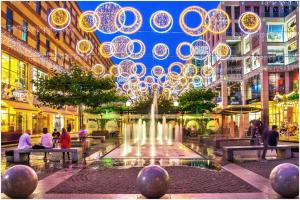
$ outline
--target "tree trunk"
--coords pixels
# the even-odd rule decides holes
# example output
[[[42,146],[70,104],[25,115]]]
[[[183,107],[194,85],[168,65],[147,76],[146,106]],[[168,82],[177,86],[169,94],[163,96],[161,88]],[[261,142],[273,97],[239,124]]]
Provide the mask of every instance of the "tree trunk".
[[[79,113],[79,128],[80,130],[83,124],[83,106],[81,103],[79,106],[79,111],[78,109]]]

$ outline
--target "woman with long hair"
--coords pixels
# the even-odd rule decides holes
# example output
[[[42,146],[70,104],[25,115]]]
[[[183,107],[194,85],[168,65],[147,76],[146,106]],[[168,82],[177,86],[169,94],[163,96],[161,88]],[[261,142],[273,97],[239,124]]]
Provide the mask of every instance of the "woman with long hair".
[[[66,128],[62,128],[62,134],[61,134],[59,139],[60,141],[60,145],[62,149],[67,149],[71,147],[71,139],[70,135],[67,131]],[[67,152],[68,160],[70,160],[70,156],[69,152]],[[63,152],[63,160],[65,160],[65,152]]]

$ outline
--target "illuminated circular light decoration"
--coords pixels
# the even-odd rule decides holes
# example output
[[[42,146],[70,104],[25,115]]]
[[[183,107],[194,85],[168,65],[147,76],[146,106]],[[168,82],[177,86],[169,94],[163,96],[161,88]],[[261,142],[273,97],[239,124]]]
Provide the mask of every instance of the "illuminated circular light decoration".
[[[118,32],[122,26],[118,26],[118,28],[115,24],[115,21],[117,14],[121,9],[122,8],[119,4],[112,2],[103,2],[105,3],[101,3],[95,10],[95,15],[97,15],[100,20],[100,21],[98,24],[97,29],[101,32],[107,34],[112,34]],[[123,12],[121,12],[119,18],[118,16],[119,21],[123,26],[125,23],[126,17]]]
[[[103,42],[99,47],[99,49],[100,55],[106,58],[109,58],[113,56],[114,54],[114,49],[111,43],[112,42]]]
[[[130,57],[132,51],[133,53],[133,48],[132,41],[129,37],[122,35],[114,37],[111,43],[113,48],[114,56],[115,57],[119,59],[125,59]]]
[[[144,80],[148,85],[150,85],[156,82],[155,81],[155,80],[153,76],[146,76]]]
[[[155,66],[151,69],[151,73],[153,77],[158,77],[156,78],[163,76],[165,73],[164,68],[161,66],[157,65]]]
[[[159,60],[163,60],[167,58],[169,55],[169,49],[167,45],[163,43],[158,43],[153,47],[152,51],[153,57],[154,57]]]
[[[171,79],[179,80],[184,70],[184,64],[183,64],[179,62],[174,62],[170,64],[168,68],[168,75],[169,75]],[[179,68],[179,72],[172,69],[175,68],[177,66]]]
[[[165,33],[169,31],[172,28],[173,24],[173,19],[172,15],[168,12],[163,10],[159,10],[152,14],[150,18],[150,26],[152,29],[154,31],[158,33]]]
[[[113,76],[118,76],[119,74],[118,70],[118,66],[116,65],[112,65],[109,70],[109,73]]]
[[[51,28],[52,28],[59,31],[62,30],[63,30],[69,26],[71,21],[71,16],[68,10],[64,8],[55,8],[57,9],[53,9],[48,16],[48,22]]]
[[[221,9],[213,9],[208,11],[205,17],[206,27],[209,31],[215,34],[221,34],[225,32],[228,28],[231,22],[230,19],[229,15],[224,11]]]
[[[85,11],[79,16],[78,20],[78,24],[81,30],[83,30],[85,32],[92,32],[96,30],[98,25],[99,22],[100,24],[100,19],[97,14],[96,16],[94,11]]]
[[[125,83],[127,79],[126,77],[123,77],[119,75],[119,76],[116,77],[116,82],[121,85]]]
[[[200,36],[206,33],[207,31],[205,24],[205,22],[206,10],[198,6],[191,6],[185,9],[184,9],[180,15],[179,22],[181,29],[187,34],[191,36]],[[200,24],[197,27],[193,28],[189,27],[185,22],[185,16],[191,12],[195,12],[200,15],[201,20]]]
[[[135,39],[131,41],[131,46],[127,46],[128,50],[130,53],[130,58],[133,59],[139,59],[143,57],[146,51],[146,49],[145,45],[141,40]],[[136,43],[137,45],[138,43],[139,47],[140,47],[138,52],[134,52],[135,48],[134,49]]]
[[[195,65],[191,63],[187,63],[186,65],[185,63],[184,75],[190,78],[197,74],[197,66],[195,66]]]
[[[99,77],[104,75],[105,73],[105,67],[101,64],[97,64],[92,67],[92,71],[96,76],[100,76]]]
[[[261,26],[261,22],[260,18],[256,13],[250,12],[245,12],[240,16],[238,21],[240,29],[245,33],[248,34],[253,34],[259,31],[259,30]]]
[[[183,42],[179,43],[179,44],[176,49],[176,53],[178,57],[182,60],[189,60],[193,58],[195,53],[195,49],[193,45],[191,43],[187,42]],[[189,47],[189,51],[190,53],[186,55],[181,52],[181,48],[184,46],[188,46]]]
[[[201,69],[201,75],[206,78],[210,77],[211,76],[213,72],[213,68],[210,66],[205,65],[205,67],[204,65]]]
[[[201,87],[203,84],[203,78],[200,76],[198,75],[196,75],[192,77],[192,83],[194,87]]]
[[[118,69],[119,75],[125,78],[127,78],[131,75],[132,69],[133,67],[134,69],[135,64],[136,63],[130,60],[124,60],[120,62],[118,66]]]
[[[195,50],[194,57],[197,60],[203,60],[209,56],[210,54],[210,48],[209,44],[205,41],[201,39],[199,39],[194,41],[193,40],[192,44]]]
[[[231,55],[231,49],[227,44],[223,43],[219,43],[215,49],[214,50],[215,53],[217,57],[221,60],[227,60]]]
[[[115,27],[117,27],[120,32],[126,34],[131,34],[135,33],[139,30],[141,26],[143,21],[141,13],[136,9],[132,7],[124,7],[120,9],[115,16]],[[126,12],[131,12],[134,16],[134,21],[132,24],[128,25],[124,24],[126,23],[126,19],[124,23],[124,21],[122,17],[126,16]]]
[[[86,56],[87,56],[92,53],[93,49],[93,45],[92,44],[89,40],[84,39],[79,41],[78,41],[76,45],[76,51],[79,55]]]
[[[164,86],[167,80],[167,79],[166,75],[161,75],[163,76],[158,77],[158,83],[162,86]]]
[[[143,92],[147,90],[147,85],[145,81],[140,81],[139,84],[139,89]]]
[[[140,79],[141,78],[144,76],[145,76],[145,75],[147,71],[146,72],[146,67],[143,63],[139,62],[137,62],[131,69],[133,74],[137,75]]]

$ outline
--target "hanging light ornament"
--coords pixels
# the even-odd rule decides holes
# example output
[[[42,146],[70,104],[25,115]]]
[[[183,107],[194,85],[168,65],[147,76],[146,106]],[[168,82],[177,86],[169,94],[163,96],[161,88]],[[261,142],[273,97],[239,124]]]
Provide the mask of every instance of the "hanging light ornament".
[[[249,34],[253,34],[257,32],[258,32],[261,26],[261,22],[260,18],[256,13],[252,12],[244,12],[239,18],[238,23],[241,30],[245,33],[251,35]]]
[[[141,40],[135,39],[131,41],[131,45],[133,46],[127,46],[128,50],[130,53],[130,57],[131,59],[135,59],[136,60],[141,58],[145,55],[146,49],[145,45]],[[135,44],[138,44],[139,46],[140,47],[138,52],[134,52],[135,50]]]
[[[132,7],[123,7],[116,13],[115,18],[115,22],[114,26],[117,27],[120,32],[126,34],[131,34],[135,33],[141,28],[143,21],[141,13],[136,9]],[[126,21],[125,19],[125,23],[122,17],[126,16],[126,12],[131,12],[134,16],[134,21],[132,24],[128,25],[126,25]]]
[[[153,67],[152,67],[151,71],[151,75],[154,77],[158,78],[164,75],[165,73],[164,68],[161,66],[157,65]]]
[[[122,35],[118,36],[116,36],[111,42],[113,48],[114,56],[115,57],[119,59],[125,59],[131,56],[131,52],[133,52],[133,46],[132,41],[129,37]]]
[[[201,68],[201,73],[202,77],[207,78],[211,76],[213,72],[213,68],[210,66],[206,65]]]
[[[194,57],[197,60],[203,60],[209,56],[210,54],[210,45],[205,41],[201,39],[200,39],[193,41],[192,44],[195,50]]]
[[[52,29],[59,31],[62,30],[66,29],[70,24],[71,20],[71,16],[68,10],[64,8],[55,8],[57,9],[53,9],[48,16],[48,23]]]
[[[171,79],[178,80],[180,79],[182,74],[183,74],[184,70],[184,64],[183,64],[179,62],[174,62],[170,64],[168,68],[168,75]],[[178,67],[179,70],[174,70],[175,67]]]
[[[227,60],[231,55],[231,49],[227,44],[223,43],[219,43],[215,49],[213,51],[220,60]]]
[[[125,78],[128,78],[132,73],[131,74],[133,67],[134,69],[135,63],[133,61],[126,59],[128,60],[124,60],[119,63],[118,68],[119,75]]]
[[[112,65],[109,69],[109,73],[113,76],[118,76],[119,74],[118,70],[118,66],[116,65]]]
[[[144,77],[146,73],[147,72],[146,67],[143,63],[139,62],[137,62],[131,69],[131,73],[136,75],[140,78]]]
[[[82,13],[81,14],[78,19],[78,22],[79,28],[85,32],[92,32],[96,30],[100,21],[100,19],[97,14],[96,16],[94,11],[86,11]]]
[[[93,50],[93,46],[91,42],[89,40],[83,39],[81,40],[79,40],[76,45],[76,50],[77,54],[83,56],[87,56],[91,54]]]
[[[173,19],[172,15],[168,12],[163,10],[159,10],[152,14],[150,18],[150,26],[152,29],[154,31],[158,33],[166,33],[172,28],[173,24]]]
[[[195,75],[197,74],[197,66],[195,66],[195,65],[191,63],[187,63],[186,65],[185,63],[184,71],[184,75],[190,78],[191,78]]]
[[[205,22],[206,10],[201,7],[197,6],[191,6],[185,9],[184,9],[180,15],[179,22],[181,29],[187,34],[191,36],[200,36],[206,33],[207,31],[206,25]],[[196,12],[200,17],[201,18],[200,23],[197,27],[193,28],[189,27],[185,22],[186,21],[185,18],[188,13],[190,13],[191,12]]]
[[[103,42],[99,47],[99,49],[100,55],[104,57],[105,58],[109,58],[113,56],[114,54],[114,49],[111,43],[112,42]]]
[[[195,49],[193,45],[191,43],[187,42],[183,42],[179,43],[179,44],[176,49],[176,53],[178,57],[182,60],[189,60],[193,58],[195,53]],[[183,54],[181,50],[181,48],[184,46],[188,46],[189,50],[189,54]]]
[[[118,32],[120,29],[125,23],[126,17],[124,13],[122,11],[119,15],[121,16],[117,17],[118,12],[121,11],[122,7],[118,4],[113,2],[103,2],[105,3],[101,3],[95,10],[95,15],[97,15],[100,20],[100,23],[98,23],[97,29],[101,32],[105,34],[112,34]],[[115,23],[116,18],[118,18],[118,22],[120,22],[120,26],[116,26]]]
[[[153,57],[154,57],[159,60],[163,60],[167,58],[169,55],[169,49],[167,45],[163,43],[159,43],[155,44],[155,45],[152,50]]]
[[[208,11],[205,17],[206,27],[209,31],[215,34],[221,34],[225,32],[228,28],[231,22],[230,19],[229,15],[223,10],[221,9],[213,9]]]
[[[104,75],[106,70],[105,71],[105,67],[101,64],[97,64],[92,67],[92,71],[94,74],[95,75],[99,77],[103,76]]]

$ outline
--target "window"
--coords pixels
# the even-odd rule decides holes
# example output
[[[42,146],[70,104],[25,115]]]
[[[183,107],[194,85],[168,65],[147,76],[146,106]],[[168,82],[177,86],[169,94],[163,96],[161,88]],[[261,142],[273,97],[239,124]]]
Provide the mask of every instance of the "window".
[[[270,17],[270,7],[266,6],[265,7],[265,17]]]
[[[7,8],[6,13],[6,29],[8,32],[12,32],[13,28],[13,11],[9,8]]]
[[[288,46],[288,64],[290,64],[298,60],[297,51],[298,51],[297,48],[297,41],[296,41],[292,43]]]
[[[260,79],[259,75],[255,75],[257,76],[252,77],[249,79],[248,79],[246,87],[246,103],[249,104],[253,102],[261,101],[260,100],[261,90],[261,86]]]
[[[252,70],[256,69],[260,67],[260,63],[259,54],[259,50],[253,54],[252,57]]]
[[[58,39],[59,39],[60,35],[59,31],[55,31],[55,38]]]
[[[35,36],[36,42],[36,50],[39,51],[40,51],[40,34],[37,30],[36,34],[36,38]]]
[[[269,23],[268,27],[267,40],[269,42],[283,42],[284,36],[284,34],[283,25],[270,25]]]
[[[47,73],[44,72],[34,67],[32,69],[32,80],[36,81],[37,80],[41,78],[45,79],[49,78],[48,77]],[[32,82],[32,91],[35,92],[37,88],[36,87]]]
[[[228,86],[227,90],[228,94],[228,104],[231,105],[241,105],[242,103],[241,86],[241,84],[240,83],[228,82]]]
[[[232,28],[231,23],[226,31],[226,36],[232,36]]]
[[[46,56],[49,56],[50,50],[50,42],[47,38],[46,40]]]
[[[63,1],[63,8],[66,8],[66,1]]]
[[[284,94],[285,92],[285,86],[284,73],[269,73],[268,77],[269,79],[269,100],[273,100],[276,94]]]
[[[242,74],[242,64],[240,60],[239,61],[235,60],[228,60],[227,63],[227,74]]]
[[[279,17],[279,7],[275,6],[273,8],[273,17]]]
[[[240,15],[240,8],[241,7],[238,6],[234,7],[234,17],[235,19],[239,19]]]
[[[229,46],[231,50],[231,55],[234,56],[240,56],[241,54],[241,42],[231,42],[226,44],[230,45]]]
[[[268,47],[268,65],[283,65],[284,63],[284,47]]]
[[[254,6],[254,14],[255,12],[258,16],[259,14],[259,7],[258,6]]]
[[[244,74],[246,74],[252,71],[251,58],[252,57],[249,57],[245,59],[244,64]]]
[[[296,17],[295,17],[291,19],[287,22],[287,34],[288,40],[296,36],[297,34],[296,21]]]
[[[226,12],[229,16],[231,19],[231,6],[226,6]]]
[[[36,1],[36,13],[40,15],[41,13],[41,2],[40,1]]]
[[[289,6],[284,6],[284,17],[286,17],[289,13]]]
[[[65,41],[66,37],[66,33],[67,32],[63,31],[63,41]]]
[[[28,23],[24,20],[23,19],[22,28],[22,40],[26,42],[27,42],[28,38]]]
[[[7,90],[12,91],[13,89],[20,90],[25,90],[27,87],[27,64],[7,54],[2,52],[2,56],[1,60],[2,64],[1,72],[2,87],[2,97],[5,98],[7,97],[3,97],[4,94],[3,91]],[[8,96],[9,99],[12,96]]]
[[[238,23],[235,23],[235,36],[241,36],[241,31],[239,26]]]
[[[244,41],[244,54],[248,53],[250,50],[250,37],[248,34],[244,39],[243,43]]]
[[[245,11],[251,11],[251,7],[249,6],[245,6]]]

